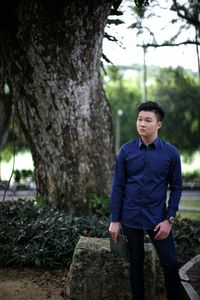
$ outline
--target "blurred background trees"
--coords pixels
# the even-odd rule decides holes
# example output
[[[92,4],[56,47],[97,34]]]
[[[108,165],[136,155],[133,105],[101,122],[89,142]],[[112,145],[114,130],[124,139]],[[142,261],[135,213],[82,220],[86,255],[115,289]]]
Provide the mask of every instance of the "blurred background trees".
[[[162,105],[166,112],[163,127],[160,132],[160,136],[170,142],[177,146],[183,155],[191,155],[200,148],[199,135],[200,137],[200,110],[197,108],[200,107],[200,91],[198,81],[195,74],[180,67],[176,68],[162,68],[148,67],[148,80],[149,84],[148,89],[149,100],[153,100],[157,101]],[[117,109],[123,109],[123,114],[121,115],[120,130],[120,145],[136,137],[137,133],[135,127],[137,110],[137,105],[142,102],[141,84],[142,80],[142,66],[135,65],[128,69],[113,67],[108,67],[107,74],[104,78],[104,85],[106,94],[112,109],[112,116],[114,128],[116,128]]]
[[[200,150],[200,109],[199,111],[200,103],[200,90],[198,82],[195,76],[183,70],[183,69],[179,67],[175,69],[167,68],[161,69],[158,77],[156,80],[156,84],[154,90],[154,96],[163,106],[166,112],[166,116],[164,122],[164,126],[162,130],[162,136],[180,149],[181,153],[190,155],[197,150]]]
[[[199,140],[200,132],[200,91],[198,81],[195,73],[184,69],[180,67],[176,68],[161,68],[153,66],[148,66],[148,99],[158,101],[164,107],[166,114],[163,127],[160,132],[161,138],[165,139],[177,146],[185,157],[192,156],[196,151],[200,150],[200,144]],[[112,115],[113,130],[116,144],[116,138],[117,118],[120,118],[120,146],[128,141],[133,139],[138,135],[135,127],[136,117],[136,107],[143,101],[142,88],[142,78],[143,66],[139,65],[133,65],[131,66],[108,66],[105,68],[106,74],[102,71],[102,78],[107,99],[111,107]],[[29,148],[23,133],[17,122],[14,127],[10,126],[7,142],[1,152],[1,158],[8,161],[12,157],[13,151],[13,142],[15,139],[16,145],[16,152],[19,152],[30,149]],[[123,111],[122,115],[118,116],[118,109]]]

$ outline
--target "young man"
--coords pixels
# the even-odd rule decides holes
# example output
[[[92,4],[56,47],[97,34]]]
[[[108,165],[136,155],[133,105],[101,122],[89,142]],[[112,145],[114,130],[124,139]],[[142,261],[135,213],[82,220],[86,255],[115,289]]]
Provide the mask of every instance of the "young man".
[[[162,108],[155,102],[148,101],[140,105],[138,109],[137,128],[139,136],[136,140],[129,142],[121,147],[116,157],[116,163],[111,196],[111,222],[109,230],[112,240],[117,241],[121,226],[128,239],[128,244],[130,259],[130,272],[132,292],[134,300],[143,300],[145,296],[144,287],[144,230],[148,233],[159,257],[164,273],[167,296],[167,300],[180,300],[180,281],[176,253],[171,229],[181,196],[182,190],[182,182],[180,156],[176,148],[158,137],[158,130],[161,128],[164,115]],[[168,203],[166,203],[168,185],[170,189]]]

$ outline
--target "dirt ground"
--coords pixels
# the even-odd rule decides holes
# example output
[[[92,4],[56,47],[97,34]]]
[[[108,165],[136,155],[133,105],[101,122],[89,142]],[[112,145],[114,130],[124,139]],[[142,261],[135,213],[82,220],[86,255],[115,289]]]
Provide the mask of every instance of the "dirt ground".
[[[66,279],[68,270],[58,270],[54,271],[38,270],[27,268],[22,269],[4,268],[0,268],[0,300],[46,300],[44,299],[53,300],[61,300],[65,299],[63,293],[64,289],[63,289]]]
[[[64,287],[68,273],[68,269],[51,271],[26,268],[15,269],[13,268],[0,268],[0,300],[47,300],[67,300],[66,296],[64,293]],[[155,300],[166,300],[166,298],[163,294],[159,296],[155,297]]]

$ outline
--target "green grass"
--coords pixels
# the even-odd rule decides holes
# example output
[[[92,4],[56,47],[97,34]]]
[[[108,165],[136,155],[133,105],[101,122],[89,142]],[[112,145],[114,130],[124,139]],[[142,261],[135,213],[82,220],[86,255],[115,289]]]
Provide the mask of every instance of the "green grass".
[[[178,211],[177,216],[180,216],[182,218],[186,218],[194,220],[200,220],[200,212],[194,212],[180,211],[179,209],[179,213]]]
[[[200,199],[198,200],[190,200],[184,199],[180,201],[180,206],[185,206],[196,207],[200,208]]]
[[[178,215],[182,218],[187,218],[195,220],[200,220],[200,212],[196,212],[184,211],[179,210],[177,214]],[[185,199],[180,201],[180,206],[188,206],[192,208],[192,207],[197,208],[199,208],[200,210],[200,199],[198,200]]]

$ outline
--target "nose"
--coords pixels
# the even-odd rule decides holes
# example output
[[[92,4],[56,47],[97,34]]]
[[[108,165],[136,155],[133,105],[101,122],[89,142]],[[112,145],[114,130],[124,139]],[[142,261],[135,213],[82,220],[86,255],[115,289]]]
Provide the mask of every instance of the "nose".
[[[142,127],[145,127],[146,124],[145,121],[142,120],[140,123],[141,128]]]

